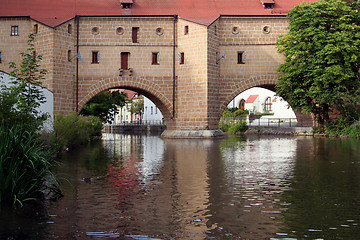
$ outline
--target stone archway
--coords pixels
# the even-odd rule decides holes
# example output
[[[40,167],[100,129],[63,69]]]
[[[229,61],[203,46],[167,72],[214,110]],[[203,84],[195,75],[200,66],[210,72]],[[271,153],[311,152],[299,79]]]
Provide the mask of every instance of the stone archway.
[[[99,93],[108,89],[115,88],[122,88],[134,91],[139,93],[145,96],[151,100],[159,109],[162,113],[164,117],[165,121],[171,118],[171,114],[172,104],[170,100],[161,92],[161,88],[157,85],[152,82],[142,78],[136,77],[116,77],[114,78],[110,78],[104,79],[91,86],[88,88],[81,88],[79,92],[79,101],[78,106],[79,110],[92,98]],[[167,124],[170,122],[168,120]]]

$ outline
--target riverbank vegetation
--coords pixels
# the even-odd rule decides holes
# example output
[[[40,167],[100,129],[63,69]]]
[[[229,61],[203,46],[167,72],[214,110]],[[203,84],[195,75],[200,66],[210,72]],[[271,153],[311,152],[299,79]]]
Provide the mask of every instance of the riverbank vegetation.
[[[44,130],[44,124],[48,117],[47,113],[42,113],[38,107],[46,101],[40,86],[42,81],[45,77],[46,69],[40,69],[41,56],[35,50],[34,46],[35,36],[30,33],[27,52],[21,52],[22,62],[18,67],[15,63],[10,63],[12,79],[9,84],[0,86],[0,204],[11,204],[15,206],[22,205],[27,201],[48,198],[52,198],[44,195],[61,196],[61,193],[51,169],[56,163],[55,156],[63,149],[85,143],[96,136],[101,135],[102,122],[100,118],[91,116],[87,117],[80,116],[76,114],[58,115],[54,124],[54,131]]]
[[[70,149],[86,143],[90,141],[94,138],[101,136],[102,122],[100,118],[95,116],[82,116],[75,113],[70,113],[66,115],[58,114],[55,119],[53,128],[54,130],[50,137],[51,141],[58,151],[60,151],[63,149]]]
[[[246,116],[250,113],[246,110],[235,108],[226,108],[224,111],[219,123],[219,128],[224,132],[233,133],[231,134],[241,133],[245,132],[248,128],[247,124],[245,123],[247,122],[240,118],[246,118]]]
[[[276,87],[277,94],[287,101],[294,110],[300,110],[305,113],[311,113],[315,121],[313,128],[316,133],[339,134],[347,134],[354,135],[358,128],[359,112],[357,106],[360,100],[360,76],[359,72],[360,46],[359,1],[346,0],[337,0],[331,1],[321,0],[317,2],[303,3],[294,7],[287,15],[289,22],[289,29],[288,33],[280,37],[277,43],[278,51],[285,56],[285,62],[279,68],[280,77]],[[337,114],[339,117],[334,118]]]

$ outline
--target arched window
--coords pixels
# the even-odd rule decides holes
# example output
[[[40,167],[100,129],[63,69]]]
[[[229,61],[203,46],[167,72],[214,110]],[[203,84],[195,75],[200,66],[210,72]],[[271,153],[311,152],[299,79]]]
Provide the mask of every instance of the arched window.
[[[245,109],[245,100],[243,99],[241,99],[239,103],[239,109],[245,110],[243,109]]]
[[[272,105],[271,98],[269,97],[267,97],[265,101],[265,110],[264,108],[265,112],[271,112],[272,110]]]

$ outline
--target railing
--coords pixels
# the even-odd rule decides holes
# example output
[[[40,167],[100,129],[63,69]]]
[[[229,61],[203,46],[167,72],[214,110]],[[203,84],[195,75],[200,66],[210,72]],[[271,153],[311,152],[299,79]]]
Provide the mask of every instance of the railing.
[[[112,125],[165,125],[164,121],[162,120],[137,120],[135,121],[124,121],[111,124]]]
[[[271,127],[307,127],[312,126],[312,122],[306,121],[298,120],[295,118],[267,118],[269,117],[264,118],[253,116],[249,116],[247,117],[241,117],[225,118],[225,120],[236,121],[244,121],[246,122],[248,126]]]

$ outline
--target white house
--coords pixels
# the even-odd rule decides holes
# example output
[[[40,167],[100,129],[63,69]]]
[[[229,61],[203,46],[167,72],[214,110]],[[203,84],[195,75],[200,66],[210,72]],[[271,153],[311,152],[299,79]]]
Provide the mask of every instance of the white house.
[[[47,113],[49,116],[48,120],[45,122],[44,129],[48,130],[52,130],[53,123],[54,117],[53,108],[54,102],[53,93],[49,90],[36,85],[32,86],[42,90],[43,95],[44,93],[45,101],[45,102],[39,106],[38,111],[41,113]],[[2,71],[0,71],[0,86],[3,85],[7,86],[12,84],[11,83],[11,76],[8,74]],[[1,92],[1,87],[0,90]]]
[[[155,122],[161,121],[163,120],[163,116],[159,109],[156,106],[151,100],[145,97],[144,98],[144,109],[143,120],[148,122],[157,121]]]
[[[262,88],[258,87],[254,87],[247,90],[243,92],[237,96],[228,104],[228,108],[232,108],[235,107],[248,110],[253,113],[274,113],[270,116],[265,116],[268,118],[296,118],[296,117],[291,107],[289,107],[288,103],[281,98],[276,96],[275,92]]]

